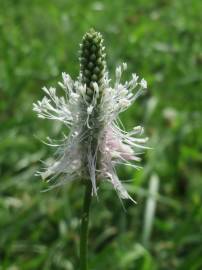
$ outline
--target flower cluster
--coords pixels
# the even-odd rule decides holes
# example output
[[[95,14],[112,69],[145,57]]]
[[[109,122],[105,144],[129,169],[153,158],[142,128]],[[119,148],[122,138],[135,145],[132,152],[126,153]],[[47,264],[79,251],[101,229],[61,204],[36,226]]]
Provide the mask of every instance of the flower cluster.
[[[100,180],[104,180],[110,181],[120,197],[124,199],[131,198],[117,176],[115,168],[117,164],[128,164],[136,168],[136,164],[140,159],[138,156],[139,149],[144,149],[147,138],[142,138],[143,128],[139,126],[128,132],[122,130],[119,124],[119,114],[129,108],[148,85],[144,79],[140,80],[136,74],[132,74],[131,80],[123,83],[121,79],[122,73],[128,68],[125,63],[116,68],[114,85],[110,82],[106,68],[105,56],[102,36],[93,30],[90,30],[84,37],[81,44],[80,73],[77,80],[73,80],[68,74],[62,73],[63,82],[59,82],[59,86],[64,90],[64,96],[58,98],[55,88],[48,88],[44,87],[45,97],[34,105],[34,109],[40,118],[45,118],[60,121],[69,128],[69,133],[65,136],[63,141],[57,148],[55,161],[51,164],[47,164],[43,172],[40,173],[43,179],[53,179],[57,178],[61,179],[59,182],[81,179],[83,181],[92,181],[92,193],[97,196],[97,187]]]

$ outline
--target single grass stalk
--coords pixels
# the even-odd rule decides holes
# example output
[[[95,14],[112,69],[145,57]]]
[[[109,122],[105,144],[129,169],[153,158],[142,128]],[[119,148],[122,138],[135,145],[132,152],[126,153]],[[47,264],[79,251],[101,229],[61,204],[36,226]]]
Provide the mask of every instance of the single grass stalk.
[[[146,203],[144,217],[144,221],[143,232],[142,241],[144,246],[147,247],[149,244],[150,239],[152,231],[153,223],[153,222],[155,218],[156,206],[157,202],[157,198],[159,187],[159,179],[158,175],[154,174],[153,174],[150,179],[149,186],[149,194]]]

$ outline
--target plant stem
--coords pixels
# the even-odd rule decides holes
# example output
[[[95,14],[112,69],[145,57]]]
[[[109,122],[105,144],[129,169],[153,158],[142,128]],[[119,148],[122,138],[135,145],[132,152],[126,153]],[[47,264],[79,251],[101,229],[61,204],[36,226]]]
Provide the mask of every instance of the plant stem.
[[[88,268],[87,256],[88,236],[88,232],[89,216],[89,212],[91,201],[92,184],[89,180],[86,186],[85,194],[84,198],[82,216],[81,224],[80,239],[80,270],[87,270]]]

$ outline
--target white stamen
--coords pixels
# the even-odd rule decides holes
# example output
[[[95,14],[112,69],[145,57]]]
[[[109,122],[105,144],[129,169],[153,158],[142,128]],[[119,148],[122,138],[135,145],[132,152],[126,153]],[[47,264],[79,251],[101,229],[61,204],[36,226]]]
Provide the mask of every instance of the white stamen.
[[[147,87],[147,83],[145,79],[142,79],[140,82],[141,87],[144,89],[148,88]]]
[[[94,107],[91,105],[87,108],[87,113],[90,115],[92,112]]]

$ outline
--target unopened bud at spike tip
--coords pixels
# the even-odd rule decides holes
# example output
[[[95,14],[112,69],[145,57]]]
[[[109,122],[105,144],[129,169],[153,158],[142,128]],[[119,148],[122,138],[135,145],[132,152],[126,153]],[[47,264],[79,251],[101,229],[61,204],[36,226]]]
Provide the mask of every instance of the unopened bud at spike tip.
[[[92,86],[92,82],[96,82],[99,87],[102,85],[104,77],[104,73],[106,66],[105,58],[106,56],[105,52],[105,48],[103,45],[103,39],[101,34],[93,29],[90,30],[90,31],[85,34],[82,40],[81,46],[80,59],[80,69],[81,79],[83,83],[85,83],[87,88],[93,90],[91,91],[87,91],[86,93],[89,97],[92,100],[94,88]]]

